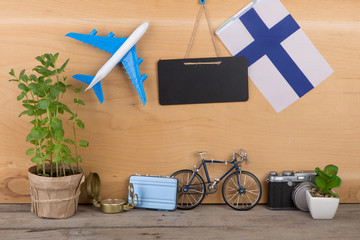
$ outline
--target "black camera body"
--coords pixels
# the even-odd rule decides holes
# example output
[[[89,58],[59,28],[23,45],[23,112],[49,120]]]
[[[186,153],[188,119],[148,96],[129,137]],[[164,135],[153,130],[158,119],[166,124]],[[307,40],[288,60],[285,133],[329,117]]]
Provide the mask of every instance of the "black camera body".
[[[308,211],[305,196],[305,191],[310,188],[311,190],[310,183],[315,183],[316,172],[312,171],[302,171],[298,172],[288,171],[283,171],[282,173],[270,172],[269,176],[267,180],[268,184],[268,208],[272,210],[283,210],[300,209],[304,211]]]

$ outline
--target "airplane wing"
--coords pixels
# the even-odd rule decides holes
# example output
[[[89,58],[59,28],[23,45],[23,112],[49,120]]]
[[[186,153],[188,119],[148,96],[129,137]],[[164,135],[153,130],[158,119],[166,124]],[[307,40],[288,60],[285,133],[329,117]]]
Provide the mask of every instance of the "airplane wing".
[[[92,89],[93,89],[100,103],[103,103],[104,99],[103,93],[102,91],[101,82],[98,82],[98,83],[94,85]],[[92,81],[94,77],[94,76],[85,75],[77,74],[76,74],[72,76],[72,77],[80,81],[89,85]]]
[[[143,60],[141,58],[137,59],[136,46],[134,45],[129,52],[125,55],[121,61],[133,84],[144,106],[146,102],[146,97],[145,92],[143,86],[143,82],[147,77],[147,75],[143,74],[142,76],[140,73],[139,66]]]
[[[110,32],[107,36],[96,36],[97,31],[95,29],[89,34],[85,34],[75,33],[71,32],[65,35],[72,38],[88,44],[110,53],[113,54],[118,50],[121,45],[125,42],[127,38],[125,38],[113,37],[114,33]]]

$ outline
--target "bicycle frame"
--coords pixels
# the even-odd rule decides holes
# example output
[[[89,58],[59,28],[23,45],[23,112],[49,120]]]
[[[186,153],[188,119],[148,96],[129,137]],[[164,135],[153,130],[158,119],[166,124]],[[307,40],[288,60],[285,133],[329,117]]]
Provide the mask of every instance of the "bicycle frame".
[[[211,183],[211,181],[208,170],[207,169],[206,163],[227,163],[227,161],[210,160],[202,159],[201,162],[200,166],[198,167],[195,166],[194,173],[192,177],[189,182],[185,188],[186,191],[190,189],[205,189],[202,187],[190,187],[191,183],[197,174],[201,175],[198,172],[203,166],[206,178],[207,182],[207,183]],[[215,180],[213,184],[216,185],[224,179],[228,174],[234,170],[235,170],[237,179],[237,182],[240,189],[241,189],[240,183],[239,180],[239,174],[241,174],[241,167],[239,167],[236,158],[230,162],[229,163],[234,165],[226,172],[226,173],[217,180]],[[206,190],[206,185],[205,188]]]

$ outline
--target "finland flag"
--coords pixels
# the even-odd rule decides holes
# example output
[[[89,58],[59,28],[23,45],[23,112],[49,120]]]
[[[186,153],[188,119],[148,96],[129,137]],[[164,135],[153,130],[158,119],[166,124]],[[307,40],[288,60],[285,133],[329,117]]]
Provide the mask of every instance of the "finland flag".
[[[280,112],[319,84],[333,73],[332,69],[279,0],[255,0],[220,27],[216,32],[232,55],[237,56],[246,56],[248,59],[249,71],[249,76],[254,83],[277,112]]]

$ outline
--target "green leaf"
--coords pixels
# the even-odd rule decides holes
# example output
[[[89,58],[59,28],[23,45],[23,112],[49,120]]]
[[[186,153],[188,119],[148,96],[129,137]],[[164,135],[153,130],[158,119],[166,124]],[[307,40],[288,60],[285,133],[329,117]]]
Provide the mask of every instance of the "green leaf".
[[[51,82],[52,84],[52,82],[51,78],[46,79],[43,83],[43,86],[46,86],[50,84]]]
[[[34,163],[40,163],[41,159],[42,158],[38,155],[35,155],[32,159],[31,157],[31,161]]]
[[[33,139],[32,135],[33,134],[29,133],[26,138],[26,142],[27,142],[32,139]],[[35,143],[36,143],[36,142],[35,141]]]
[[[338,167],[334,165],[327,165],[324,169],[324,173],[328,175],[328,176],[332,176],[337,174],[338,170]]]
[[[64,109],[61,107],[58,108],[58,113],[61,114],[65,113],[64,112]]]
[[[29,76],[30,80],[31,80],[35,82],[39,81],[38,80],[36,76],[37,75],[32,74]]]
[[[62,156],[58,155],[57,156],[56,155],[52,161],[55,163],[58,162],[62,159]]]
[[[19,101],[25,97],[26,93],[24,90],[18,97],[17,95],[17,100]]]
[[[65,62],[60,68],[58,72],[59,73],[63,72],[70,59],[67,59]]]
[[[330,179],[331,177],[326,174],[326,173],[321,170],[319,170],[321,169],[317,167],[315,170],[315,171],[319,177],[323,178],[324,179]]]
[[[50,70],[46,68],[46,64],[45,67],[41,66],[39,66],[33,69],[33,70],[37,72],[43,76],[45,77],[52,76],[56,73],[55,72]]]
[[[79,119],[77,119],[75,120],[77,124],[80,129],[84,129],[85,128],[85,124]]]
[[[82,158],[79,154],[78,157],[78,162],[82,163]]]
[[[36,110],[36,112],[37,116],[38,116],[42,115],[46,113],[46,110]],[[31,113],[29,113],[27,114],[30,116],[33,116],[29,114]],[[30,111],[30,110],[29,109],[29,111]],[[34,114],[33,113],[33,115],[34,115]]]
[[[65,164],[66,164],[70,165],[72,162],[71,157],[70,159],[67,155],[64,160]]]
[[[76,114],[72,116],[68,119],[70,120],[74,120],[77,116],[77,114]]]
[[[48,117],[45,117],[42,121],[41,119],[40,125],[43,126],[48,122]]]
[[[341,183],[341,179],[337,176],[333,176],[335,177],[327,184],[327,186],[329,189],[340,187]]]
[[[37,105],[37,108],[40,109],[45,110],[49,107],[50,103],[50,100],[48,99],[42,99],[42,101],[41,99]]]
[[[35,115],[35,111],[31,109],[29,109],[27,115],[30,116],[34,116]],[[38,115],[40,115],[39,113]]]
[[[66,142],[72,145],[75,145],[74,141],[70,139],[64,139],[64,142]]]
[[[80,93],[82,91],[83,87],[82,86],[78,88],[75,88],[74,91],[76,93]]]
[[[37,83],[30,83],[28,86],[30,89],[35,90],[40,87],[39,86]]]
[[[84,147],[88,147],[89,146],[89,142],[85,140],[79,140],[79,146]]]
[[[337,198],[339,198],[339,195],[332,191],[329,191],[329,193]]]
[[[19,79],[23,79],[25,73],[25,69],[23,70],[22,70],[19,76]]]
[[[44,61],[44,56],[43,55],[41,56],[37,56],[35,59],[39,61],[39,63],[40,61],[43,66],[47,65],[46,64],[45,59]]]
[[[65,153],[70,154],[71,152],[71,151],[68,146],[64,145],[62,145],[62,149]]]
[[[29,80],[28,76],[26,75],[23,76],[23,81],[26,82],[30,81]]]
[[[62,122],[59,118],[55,118],[51,120],[50,125],[55,131],[61,129],[62,129]]]
[[[62,82],[58,82],[55,84],[54,85],[58,87],[58,90],[64,93],[66,92],[66,85]]]
[[[41,134],[40,139],[44,139],[46,136],[47,135],[49,134],[49,131],[47,127],[42,127],[41,130]]]
[[[23,104],[24,107],[30,110],[36,110],[36,107],[30,104]]]
[[[324,192],[325,192],[326,188],[326,180],[324,180],[324,179],[320,177],[316,177],[315,180],[315,182],[318,188]]]
[[[37,103],[37,101],[33,100],[23,100],[23,103],[26,104],[33,103]]]
[[[37,140],[41,139],[42,133],[42,129],[38,127],[33,127],[31,130],[31,134],[32,138],[35,138],[33,139]]]
[[[27,150],[25,154],[29,156],[33,155],[34,153],[34,148],[31,148]]]
[[[29,89],[25,84],[21,83],[18,85],[18,88],[24,91],[28,91]]]
[[[20,117],[25,114],[28,114],[28,110],[24,110],[26,111],[21,112],[18,117]]]
[[[51,95],[55,96],[53,97],[58,97],[60,93],[59,86],[53,85],[55,86],[50,86],[50,91]]]
[[[10,69],[12,70],[9,72],[10,75],[16,77],[15,74],[14,69]]]
[[[77,100],[75,97],[74,102],[78,104],[85,105],[85,104],[82,100],[78,99]]]
[[[50,160],[51,155],[49,154],[45,154],[47,155],[43,156],[43,159],[48,160]]]
[[[62,104],[62,108],[66,111],[72,115],[76,115],[64,104]]]
[[[55,64],[58,58],[59,54],[59,52],[57,52],[53,57],[54,64]]]
[[[54,149],[54,154],[56,155],[62,150],[62,146],[64,145],[61,144],[59,144],[55,146]]]
[[[64,131],[61,127],[61,129],[59,129],[55,131],[54,132],[55,137],[62,139],[64,136]]]
[[[44,55],[47,60],[45,67],[52,66],[50,67],[54,67],[53,60],[53,56],[50,54],[44,54]]]

